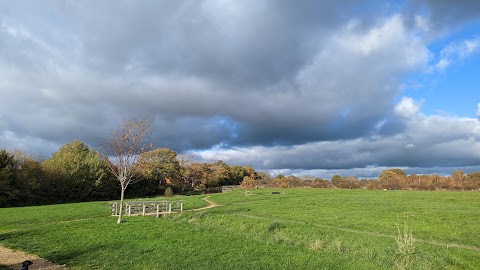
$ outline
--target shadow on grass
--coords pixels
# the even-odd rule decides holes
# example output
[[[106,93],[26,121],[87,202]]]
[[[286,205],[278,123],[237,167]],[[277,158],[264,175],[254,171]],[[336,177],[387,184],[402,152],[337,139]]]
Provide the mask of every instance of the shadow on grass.
[[[8,241],[8,240],[27,235],[27,233],[22,231],[13,230],[9,230],[7,231],[0,231],[0,244],[5,244],[4,241]]]
[[[108,249],[112,250],[112,247],[107,245],[101,244],[79,245],[74,247],[70,246],[66,249],[53,249],[49,250],[49,248],[39,242],[29,241],[31,237],[36,232],[28,231],[9,231],[9,232],[0,232],[0,244],[12,249],[17,250],[38,256],[51,262],[56,264],[72,266],[77,266],[82,265],[83,257],[88,257],[92,254],[99,253],[103,250]],[[4,265],[0,265],[0,270],[7,269],[12,269]],[[94,267],[97,262],[93,261],[93,265],[89,265]],[[97,263],[101,265],[101,262]]]

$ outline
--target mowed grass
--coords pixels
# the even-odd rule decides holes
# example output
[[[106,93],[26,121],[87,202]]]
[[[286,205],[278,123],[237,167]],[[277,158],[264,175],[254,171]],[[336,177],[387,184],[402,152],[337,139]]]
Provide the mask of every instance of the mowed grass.
[[[245,196],[241,191],[222,194],[214,194],[209,198],[222,206],[206,210],[171,215],[165,218],[141,217],[127,217],[124,224],[115,225],[116,217],[111,217],[107,202],[98,202],[0,209],[0,244],[33,253],[73,269],[392,269],[404,267],[408,269],[478,269],[480,262],[480,192],[472,192],[348,190],[332,189],[286,189],[285,194],[273,195],[270,189],[254,191],[254,196]],[[399,264],[401,256],[395,238],[406,223],[413,232],[415,250],[406,263]],[[186,209],[192,209],[206,205],[201,196],[176,197],[186,201]]]

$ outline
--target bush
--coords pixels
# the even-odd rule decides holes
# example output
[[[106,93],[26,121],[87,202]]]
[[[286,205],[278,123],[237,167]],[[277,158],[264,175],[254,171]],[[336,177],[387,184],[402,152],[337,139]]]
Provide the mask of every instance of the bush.
[[[172,187],[167,187],[164,193],[165,197],[171,197],[173,196],[173,192],[171,188]]]

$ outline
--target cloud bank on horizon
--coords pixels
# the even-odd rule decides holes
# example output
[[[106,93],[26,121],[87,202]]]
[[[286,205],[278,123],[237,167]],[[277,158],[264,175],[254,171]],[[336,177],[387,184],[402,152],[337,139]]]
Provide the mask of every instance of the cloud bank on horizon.
[[[337,173],[364,177],[375,176],[384,168],[399,167],[413,173],[450,173],[453,169],[480,170],[480,79],[475,70],[480,68],[480,2],[476,1],[307,1],[237,1],[215,0],[191,1],[81,1],[0,2],[0,148],[25,150],[30,153],[49,155],[62,145],[77,138],[97,149],[104,142],[110,131],[127,118],[146,118],[152,123],[152,140],[156,146],[167,147],[205,161],[222,160],[230,164],[252,165],[256,169],[288,174],[309,174],[328,178]]]

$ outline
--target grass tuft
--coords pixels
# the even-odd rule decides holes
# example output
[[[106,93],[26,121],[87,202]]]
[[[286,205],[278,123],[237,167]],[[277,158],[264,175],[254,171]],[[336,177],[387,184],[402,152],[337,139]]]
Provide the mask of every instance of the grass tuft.
[[[342,241],[339,239],[335,239],[335,241],[334,239],[330,245],[330,249],[335,251],[337,252],[341,252],[343,251],[345,247],[342,245]]]
[[[317,251],[318,250],[322,250],[326,249],[326,245],[324,241],[317,239],[310,245],[310,249],[313,250]]]
[[[400,270],[407,269],[412,263],[413,258],[415,251],[415,238],[414,240],[411,227],[405,221],[402,231],[397,224],[397,235],[395,238],[397,246],[397,257],[395,263],[395,268]]]

